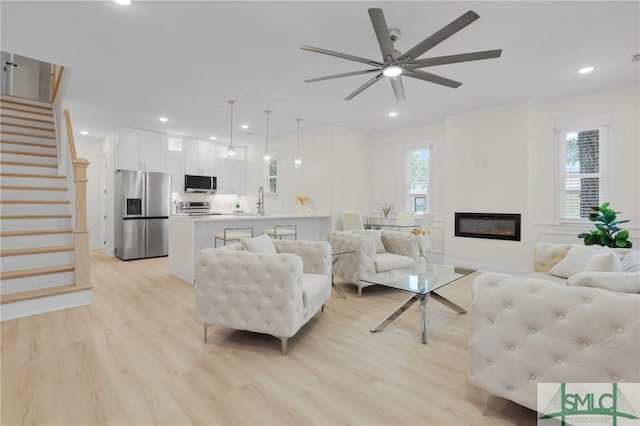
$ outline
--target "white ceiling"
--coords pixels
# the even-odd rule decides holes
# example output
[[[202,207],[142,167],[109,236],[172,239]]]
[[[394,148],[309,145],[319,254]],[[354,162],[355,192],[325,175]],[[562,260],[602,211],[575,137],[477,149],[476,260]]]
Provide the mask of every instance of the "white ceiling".
[[[265,134],[265,109],[271,109],[270,138],[296,133],[295,117],[302,117],[301,130],[336,125],[371,134],[437,121],[451,114],[526,100],[542,100],[640,84],[640,62],[632,63],[633,55],[640,53],[640,2],[556,2],[434,2],[430,1],[392,2],[301,2],[137,1],[125,8],[110,1],[32,2],[1,1],[1,50],[65,66],[72,70],[72,80],[66,96],[71,101],[74,130],[86,130],[99,139],[120,125],[199,137],[217,136],[221,140],[229,140],[229,99],[234,99],[234,125],[249,123],[250,131],[234,130],[234,143],[264,142]],[[470,9],[478,13],[481,18],[425,54],[421,58],[503,48],[502,58],[432,67],[426,70],[464,83],[458,90],[408,78],[403,78],[407,100],[397,104],[389,82],[380,81],[350,101],[342,99],[370,78],[370,74],[306,84],[304,79],[365,69],[367,65],[300,50],[303,44],[380,60],[380,52],[367,11],[369,7],[382,7],[389,27],[397,27],[403,32],[395,47],[402,53]],[[588,64],[596,68],[590,75],[578,75],[576,70]],[[156,119],[163,114],[171,120],[163,125]],[[393,109],[400,114],[394,120],[386,116]]]

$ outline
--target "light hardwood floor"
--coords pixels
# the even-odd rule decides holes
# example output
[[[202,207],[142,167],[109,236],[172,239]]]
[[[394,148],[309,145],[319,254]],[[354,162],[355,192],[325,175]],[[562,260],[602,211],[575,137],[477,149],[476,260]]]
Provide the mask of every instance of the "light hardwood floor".
[[[459,315],[432,300],[428,304],[428,345],[421,345],[418,303],[380,333],[371,334],[369,330],[407,298],[406,292],[376,287],[365,288],[362,298],[357,298],[354,285],[343,286],[348,299],[339,299],[335,293],[325,308],[289,341],[289,353],[281,356],[279,340],[271,336],[211,327],[207,344],[202,340],[202,326],[195,322],[192,286],[167,274],[167,258],[123,262],[100,251],[91,252],[92,305],[5,322],[1,323],[1,425],[145,425],[150,424],[193,425],[535,425],[536,413],[507,401],[493,397],[487,417],[481,415],[482,395],[467,379],[468,315]],[[440,292],[465,308],[469,306],[471,277],[448,286]]]

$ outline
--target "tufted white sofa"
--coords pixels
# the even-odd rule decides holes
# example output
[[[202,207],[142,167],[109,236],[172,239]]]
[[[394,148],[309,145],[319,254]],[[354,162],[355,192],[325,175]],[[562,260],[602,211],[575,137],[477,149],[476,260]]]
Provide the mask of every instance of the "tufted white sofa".
[[[362,289],[373,284],[361,281],[363,279],[382,279],[393,270],[410,268],[414,266],[419,253],[417,240],[411,233],[386,230],[372,232],[379,232],[380,241],[376,241],[370,237],[346,231],[333,231],[329,234],[328,239],[334,252],[349,251],[354,251],[354,253],[337,257],[333,266],[333,275],[357,285],[359,297],[362,293]]]
[[[532,409],[536,409],[537,383],[586,382],[640,382],[640,294],[616,292],[594,287],[566,285],[564,280],[551,277],[545,273],[568,253],[570,245],[544,243],[537,246],[534,258],[534,272],[530,276],[518,277],[493,273],[482,274],[473,282],[473,299],[470,310],[471,336],[469,346],[470,381],[488,394],[505,398]],[[640,273],[597,272],[602,276],[609,274],[611,279],[621,276],[640,278]],[[623,257],[624,251],[616,250]]]
[[[204,325],[204,339],[207,340],[207,326],[212,325],[269,334],[278,337],[282,343],[282,353],[286,355],[288,338],[296,334],[298,330],[322,309],[331,296],[331,248],[328,242],[316,241],[303,241],[273,240],[277,254],[244,251],[240,244],[218,249],[206,249],[201,251],[197,261],[195,287],[196,319]]]

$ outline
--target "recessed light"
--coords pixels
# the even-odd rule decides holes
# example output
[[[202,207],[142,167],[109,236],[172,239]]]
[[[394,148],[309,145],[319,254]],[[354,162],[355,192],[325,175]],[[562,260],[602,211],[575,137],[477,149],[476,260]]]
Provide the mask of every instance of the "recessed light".
[[[81,131],[80,133],[83,135],[87,135],[90,133],[87,131]]]
[[[169,121],[168,118],[164,117],[159,117],[159,121],[163,122],[167,122]]]
[[[388,113],[389,117],[395,117],[399,114],[396,112],[390,112]]]
[[[218,138],[215,136],[211,136],[210,138],[211,140],[215,140]]]
[[[587,74],[593,71],[595,67],[589,66],[582,68],[578,70],[578,73],[583,74]]]
[[[244,124],[240,127],[243,129],[248,129],[249,127],[248,125]]]
[[[127,6],[131,4],[131,0],[112,0],[116,3],[120,5]]]

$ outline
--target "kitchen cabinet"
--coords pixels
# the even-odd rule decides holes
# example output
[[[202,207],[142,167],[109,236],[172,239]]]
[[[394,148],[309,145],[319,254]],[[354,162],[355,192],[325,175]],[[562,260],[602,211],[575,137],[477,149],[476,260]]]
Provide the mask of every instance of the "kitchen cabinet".
[[[116,169],[129,170],[139,170],[157,172],[165,172],[165,161],[168,149],[167,144],[167,138],[165,134],[142,130],[125,128],[119,128],[116,143]]]
[[[216,153],[217,147],[215,142],[211,141],[186,138],[183,139],[182,148],[184,163],[184,170],[185,174],[212,176],[216,176]]]
[[[231,194],[242,195],[246,194],[246,161],[239,159],[218,158],[216,161],[217,191],[218,194]]]

